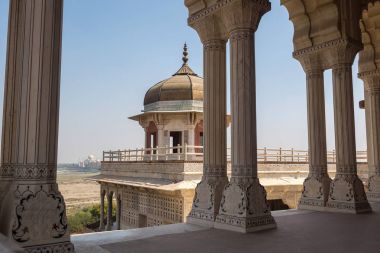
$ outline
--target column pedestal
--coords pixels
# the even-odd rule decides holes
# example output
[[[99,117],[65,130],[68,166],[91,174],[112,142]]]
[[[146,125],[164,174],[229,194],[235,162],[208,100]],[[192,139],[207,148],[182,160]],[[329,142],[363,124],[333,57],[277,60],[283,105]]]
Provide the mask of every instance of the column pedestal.
[[[202,181],[197,186],[195,190],[195,195],[191,212],[187,218],[187,222],[190,223],[212,227],[218,213],[223,190],[228,181],[227,175],[226,146],[226,53],[226,40],[211,40],[204,42],[204,72],[205,70],[204,92],[204,165]]]
[[[336,169],[336,177],[332,182],[330,188],[329,198],[327,203],[327,207],[329,211],[357,213],[371,212],[371,208],[367,200],[366,194],[364,190],[364,186],[357,174],[356,147],[355,138],[354,112],[353,99],[352,72],[351,63],[345,64],[338,64],[333,67],[333,88],[334,110],[335,136],[336,154],[337,158]]]
[[[257,177],[246,182],[242,182],[239,180],[233,180],[225,187],[219,213],[215,223],[215,228],[229,230],[238,232],[247,233],[263,230],[276,228],[276,224],[271,214],[267,201],[265,188],[260,183]]]
[[[307,97],[308,119],[308,135],[309,157],[309,174],[303,185],[304,188],[300,199],[298,209],[320,210],[324,210],[328,197],[331,180],[328,175],[327,168],[326,128],[325,117],[324,81],[322,69],[314,65],[315,69],[310,70],[306,70],[307,80]]]

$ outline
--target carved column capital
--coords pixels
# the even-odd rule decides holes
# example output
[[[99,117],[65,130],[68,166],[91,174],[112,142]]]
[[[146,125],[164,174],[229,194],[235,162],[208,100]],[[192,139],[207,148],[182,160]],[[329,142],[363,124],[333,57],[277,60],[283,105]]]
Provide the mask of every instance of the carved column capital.
[[[366,92],[375,93],[379,93],[380,91],[380,71],[378,70],[373,71],[363,72],[358,75],[359,78],[363,80],[364,84],[364,88]]]
[[[243,29],[248,29],[253,31],[253,32],[257,30],[259,24],[262,16],[266,13],[271,10],[271,3],[267,0],[236,0],[231,2],[221,9],[221,16],[227,30],[230,35],[233,31]]]
[[[214,41],[227,41],[227,33],[224,25],[222,21],[218,15],[211,15],[202,19],[190,24],[190,26],[196,30],[203,44],[206,45]]]
[[[297,59],[300,63],[304,70],[307,75],[321,72],[324,68],[321,61],[321,54],[317,52],[306,53],[300,54],[296,54],[296,52],[293,53],[295,59]]]
[[[327,49],[326,56],[326,60],[328,61],[331,68],[334,69],[340,68],[342,66],[349,66],[351,67],[357,54],[363,47],[361,43],[362,42],[353,41],[349,40],[341,39]]]

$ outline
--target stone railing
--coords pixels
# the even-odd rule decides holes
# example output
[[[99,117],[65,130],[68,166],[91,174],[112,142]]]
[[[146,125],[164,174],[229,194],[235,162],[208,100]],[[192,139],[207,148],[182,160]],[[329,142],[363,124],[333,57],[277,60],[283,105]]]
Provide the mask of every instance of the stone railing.
[[[167,147],[145,148],[141,148],[112,151],[103,151],[103,162],[125,162],[148,161],[163,161],[167,160],[172,161],[178,160],[179,161],[203,161],[203,146],[193,146],[184,144],[183,146]],[[303,150],[278,148],[278,149],[265,148],[257,149],[257,156],[258,162],[267,162],[290,163],[308,163],[309,159],[308,151]],[[367,151],[357,151],[357,161],[360,163],[367,163]],[[327,152],[328,163],[336,163],[336,154],[335,150]],[[227,147],[227,160],[231,161],[231,149]]]

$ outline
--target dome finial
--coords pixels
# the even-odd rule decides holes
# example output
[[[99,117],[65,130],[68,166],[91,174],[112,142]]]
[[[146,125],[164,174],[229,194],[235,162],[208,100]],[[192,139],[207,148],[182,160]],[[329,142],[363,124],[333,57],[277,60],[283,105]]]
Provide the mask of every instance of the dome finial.
[[[188,57],[187,46],[186,42],[185,42],[183,50],[183,55],[182,59],[183,61],[183,65],[186,65],[188,61]]]

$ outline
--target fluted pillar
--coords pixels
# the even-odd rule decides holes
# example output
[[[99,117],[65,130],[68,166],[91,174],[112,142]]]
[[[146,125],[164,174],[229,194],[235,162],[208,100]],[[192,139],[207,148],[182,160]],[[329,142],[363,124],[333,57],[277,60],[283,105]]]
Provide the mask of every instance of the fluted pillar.
[[[331,181],[328,174],[327,167],[326,129],[325,111],[324,84],[323,70],[318,63],[308,60],[312,66],[304,66],[307,79],[307,109],[308,131],[309,169],[309,174],[303,183],[304,188],[300,199],[298,208],[300,209],[323,210],[328,199],[329,189]]]
[[[207,36],[202,33],[204,29],[197,27],[202,30],[199,34],[203,40],[204,52],[204,115],[203,122],[204,144],[204,161],[203,176],[201,181],[196,188],[192,209],[187,219],[188,223],[204,225],[212,227],[219,210],[220,202],[223,189],[228,182],[227,174],[226,141],[226,45],[226,40],[216,36],[211,37]],[[205,22],[217,22],[214,20],[208,20],[201,24],[206,26]]]
[[[270,10],[270,1],[243,0],[233,2],[222,10],[222,17],[228,30],[230,42],[231,96],[231,111],[232,119],[231,140],[232,146],[231,151],[232,163],[230,183],[224,189],[219,214],[216,219],[215,224],[216,228],[224,229],[242,232],[250,232],[272,228],[276,227],[275,221],[271,215],[264,187],[260,184],[257,174],[257,141],[256,118],[256,86],[254,34],[257,29],[261,16],[265,13]]]
[[[369,172],[369,176],[368,189],[367,196],[370,201],[380,201],[380,71],[375,71],[373,72],[362,73],[358,76],[363,79],[364,83],[365,97],[366,128],[367,134],[367,160]]]
[[[102,231],[105,229],[104,218],[104,206],[105,192],[102,188],[101,190],[100,197],[100,221],[99,230]]]
[[[232,139],[232,175],[229,184],[225,187],[219,213],[216,220],[215,227],[243,232],[248,232],[275,227],[275,223],[270,213],[266,198],[266,192],[263,186],[259,182],[257,175],[257,147],[256,124],[256,94],[254,38],[254,30],[250,29],[238,29],[232,31],[230,36],[231,68],[231,101],[232,129],[231,133]]]
[[[107,220],[106,229],[107,231],[111,231],[113,226],[112,215],[113,204],[112,202],[113,196],[113,192],[108,192],[107,195]]]
[[[334,121],[335,127],[336,168],[336,176],[332,182],[330,187],[330,191],[327,206],[330,211],[357,213],[364,212],[370,212],[371,208],[367,200],[363,184],[357,174],[356,148],[355,135],[354,108],[352,73],[352,64],[355,56],[358,50],[353,46],[348,44],[335,49],[338,53],[335,58],[336,63],[332,66],[333,78]]]
[[[59,104],[61,49],[63,0],[11,0],[10,4],[7,59],[4,104],[1,158],[1,180],[11,182],[4,195],[1,205],[0,216],[0,232],[11,238],[29,252],[73,252],[74,248],[70,241],[69,232],[66,219],[66,209],[64,200],[56,182]]]

